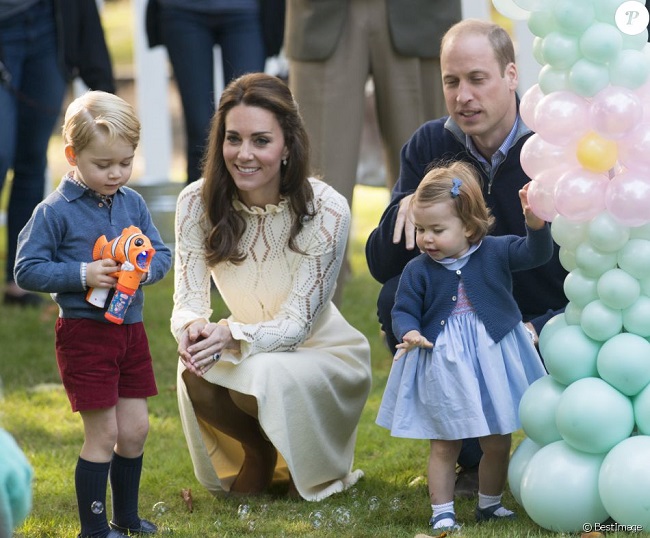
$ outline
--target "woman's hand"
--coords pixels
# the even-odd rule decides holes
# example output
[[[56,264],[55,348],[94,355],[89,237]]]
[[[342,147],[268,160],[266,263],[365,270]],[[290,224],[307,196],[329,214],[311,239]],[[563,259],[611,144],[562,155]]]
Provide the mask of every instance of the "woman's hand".
[[[433,348],[433,344],[416,330],[411,330],[404,335],[403,342],[395,346],[398,350],[394,358],[395,361],[407,352],[416,347],[426,348],[430,349]]]
[[[178,349],[179,356],[186,368],[196,375],[201,376],[211,368],[219,359],[224,349],[239,349],[239,343],[233,339],[228,325],[197,320],[191,323],[183,332],[180,339]]]

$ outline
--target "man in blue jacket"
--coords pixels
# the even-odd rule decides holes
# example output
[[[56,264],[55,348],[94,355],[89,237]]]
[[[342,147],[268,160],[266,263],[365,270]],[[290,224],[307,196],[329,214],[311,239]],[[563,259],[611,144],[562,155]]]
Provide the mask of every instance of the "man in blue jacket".
[[[520,153],[523,144],[533,133],[523,122],[519,114],[517,92],[518,77],[512,41],[504,29],[490,22],[468,19],[451,27],[441,41],[441,67],[444,96],[449,115],[423,124],[402,148],[399,178],[392,192],[391,201],[382,216],[379,225],[370,235],[366,245],[366,256],[371,275],[383,285],[378,298],[378,317],[390,348],[395,349],[397,342],[391,328],[391,312],[400,275],[407,262],[419,254],[415,246],[415,232],[409,209],[410,198],[428,169],[435,164],[457,160],[471,163],[481,175],[486,201],[496,219],[492,235],[514,234],[524,236],[525,232],[518,192],[520,188],[530,180],[521,168]],[[562,288],[566,272],[559,263],[557,244],[551,261],[539,268],[513,274],[513,293],[534,342],[545,323],[567,304]],[[465,441],[458,463],[473,483],[481,454],[476,440]],[[462,488],[459,480],[456,493],[462,495],[473,494],[474,487]]]

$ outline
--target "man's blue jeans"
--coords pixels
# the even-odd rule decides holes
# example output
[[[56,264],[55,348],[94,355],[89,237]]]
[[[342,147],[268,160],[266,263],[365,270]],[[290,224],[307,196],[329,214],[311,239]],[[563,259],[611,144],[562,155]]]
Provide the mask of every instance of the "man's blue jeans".
[[[17,236],[29,219],[35,207],[43,198],[44,194],[48,144],[59,115],[65,90],[65,80],[57,54],[57,42],[53,10],[50,0],[42,0],[34,6],[4,21],[0,21],[0,59],[8,76],[0,86],[0,191],[3,186],[9,169],[13,169],[13,179],[7,213],[7,249],[6,282],[14,282],[13,273],[16,252]]]
[[[208,15],[186,9],[170,8],[160,6],[161,38],[167,50],[181,97],[184,114],[187,150],[187,180],[191,182],[201,177],[201,163],[209,131],[210,122],[215,109],[213,47],[218,44],[221,49],[225,85],[234,78],[246,73],[265,71],[265,52],[259,13],[247,12]]]

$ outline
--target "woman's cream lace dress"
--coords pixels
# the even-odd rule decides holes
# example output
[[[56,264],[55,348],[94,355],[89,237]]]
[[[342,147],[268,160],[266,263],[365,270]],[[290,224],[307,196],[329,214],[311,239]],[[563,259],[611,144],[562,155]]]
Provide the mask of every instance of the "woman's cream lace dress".
[[[248,223],[240,245],[247,256],[242,264],[221,263],[213,267],[207,266],[204,254],[206,227],[200,181],[188,185],[179,196],[176,216],[175,289],[171,329],[177,340],[186,324],[198,318],[211,319],[210,281],[212,277],[231,314],[227,321],[234,338],[241,342],[241,354],[224,353],[220,361],[206,373],[205,380],[257,397],[261,427],[279,452],[274,480],[287,480],[289,471],[301,496],[309,500],[318,500],[345,489],[357,481],[363,472],[352,470],[357,425],[370,388],[370,350],[366,338],[349,324],[330,301],[344,254],[351,214],[345,199],[325,183],[312,179],[316,216],[305,224],[296,241],[306,255],[291,251],[286,245],[290,226],[290,207],[284,200],[277,205],[249,209],[236,199],[233,203]],[[243,452],[239,443],[197,419],[181,376],[184,366],[178,361],[178,397],[181,420],[198,480],[214,494],[229,489],[243,462]]]

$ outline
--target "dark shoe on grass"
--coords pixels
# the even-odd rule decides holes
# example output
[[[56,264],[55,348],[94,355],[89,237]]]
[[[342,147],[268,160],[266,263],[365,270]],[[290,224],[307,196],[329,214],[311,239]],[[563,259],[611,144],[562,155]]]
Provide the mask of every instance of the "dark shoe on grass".
[[[121,527],[113,522],[109,522],[109,526],[113,529],[125,535],[135,535],[152,534],[156,534],[158,530],[157,526],[153,523],[144,519],[140,519],[140,526],[136,528]]]
[[[478,467],[470,469],[461,468],[457,473],[454,493],[456,498],[465,499],[477,498],[479,485],[478,471]]]
[[[106,538],[127,538],[126,535],[116,530],[110,530]],[[86,538],[81,535],[82,534],[77,534],[77,538]],[[93,537],[88,537],[91,538]]]

